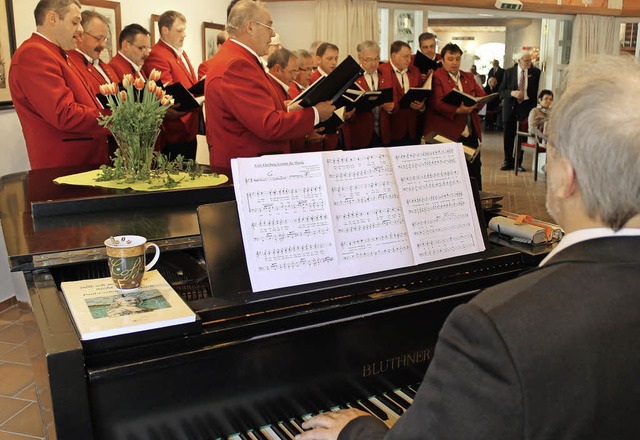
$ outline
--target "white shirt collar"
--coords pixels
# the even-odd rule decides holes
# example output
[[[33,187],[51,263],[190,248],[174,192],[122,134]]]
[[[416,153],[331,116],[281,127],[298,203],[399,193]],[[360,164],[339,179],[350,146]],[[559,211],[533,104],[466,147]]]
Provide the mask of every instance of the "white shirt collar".
[[[407,72],[408,70],[408,68],[403,70],[398,69],[390,60],[389,62],[393,69],[395,73],[403,74]]]
[[[319,67],[317,69],[320,74],[324,77],[328,76],[329,75],[325,72]]]
[[[184,50],[183,48],[179,48],[179,49],[174,47],[166,41],[162,39],[160,40],[169,47],[176,53],[178,57],[182,57]]]
[[[286,93],[288,93],[288,91],[289,85],[283,82],[278,78],[273,75],[269,72],[267,72],[268,74],[280,84]]]
[[[597,228],[583,229],[572,232],[564,236],[558,244],[541,262],[539,266],[545,265],[550,259],[561,251],[572,245],[585,241],[593,239],[606,237],[633,236],[640,236],[640,228],[623,228],[617,231],[612,230],[611,228]]]
[[[139,72],[141,68],[141,66],[139,66],[135,63],[132,61],[125,55],[120,51],[118,53],[128,62],[129,62],[136,72]]]
[[[81,54],[82,54],[85,59],[86,59],[89,64],[94,64],[94,60],[89,56],[80,50],[81,49],[76,48],[75,51],[76,51]]]
[[[233,38],[230,38],[230,41],[232,41],[246,49],[248,51],[255,56],[258,61],[259,61],[261,65],[263,64],[262,61],[261,57],[258,56],[256,52],[246,45],[237,40]]]

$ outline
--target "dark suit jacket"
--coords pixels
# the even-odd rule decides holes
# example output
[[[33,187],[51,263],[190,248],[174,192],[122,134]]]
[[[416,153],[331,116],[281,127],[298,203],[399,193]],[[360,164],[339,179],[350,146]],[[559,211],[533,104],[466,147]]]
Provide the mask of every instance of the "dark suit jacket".
[[[499,67],[496,69],[492,67],[488,73],[487,79],[493,77],[495,77],[497,81],[497,86],[499,87],[502,82],[504,78],[504,74],[505,70],[501,67]]]
[[[68,59],[66,53],[59,47],[37,34],[33,35],[21,45],[12,57],[9,79],[12,100],[21,123],[30,163],[32,169],[47,168],[87,164],[104,164],[108,162],[107,149],[107,138],[108,130],[98,125],[97,118],[102,110],[100,104],[92,91],[90,86]]]
[[[197,76],[185,51],[183,54],[187,62],[186,65],[171,47],[161,40],[153,46],[148,58],[144,62],[143,69],[147,77],[154,68],[161,72],[161,78],[159,82],[164,85],[180,82],[187,90],[197,82]],[[195,140],[198,131],[200,110],[197,109],[190,112],[178,119],[171,119],[165,118],[162,125],[161,140],[162,144],[167,143],[176,143],[187,142]]]
[[[432,85],[432,92],[428,101],[424,132],[425,135],[435,130],[444,136],[455,141],[461,136],[467,123],[467,115],[456,113],[458,106],[453,105],[443,102],[443,98],[456,86],[455,82],[444,68],[436,70],[433,74]],[[483,88],[477,83],[471,73],[460,71],[460,81],[464,92],[470,95],[478,97],[486,95]],[[479,115],[479,109],[471,111],[471,119],[479,140],[482,140],[481,129],[481,123]]]
[[[455,309],[448,318],[440,334],[434,357],[412,406],[384,438],[389,440],[406,439],[619,439],[636,438],[640,430],[640,382],[637,375],[640,370],[640,298],[638,288],[640,281],[640,237],[608,237],[577,243],[558,253],[543,267],[511,281],[487,289],[470,302]],[[351,422],[340,436],[341,440],[356,438],[376,439],[385,436],[385,429],[369,417],[361,417]]]
[[[517,64],[512,67],[505,70],[504,78],[500,86],[500,96],[503,100],[503,120],[507,122],[512,114],[515,110],[518,121],[528,117],[530,110],[536,106],[541,71],[533,66],[527,71],[527,93],[528,99],[518,104],[517,99],[511,96],[511,92],[518,89],[518,66]]]
[[[208,63],[205,84],[205,110],[207,114],[207,140],[210,150],[210,162],[212,166],[224,169],[230,169],[230,159],[240,157],[254,157],[262,154],[276,152],[289,152],[291,139],[304,136],[313,130],[314,122],[314,109],[308,108],[291,112],[287,112],[277,90],[270,81],[267,74],[254,55],[232,40],[228,40]]]

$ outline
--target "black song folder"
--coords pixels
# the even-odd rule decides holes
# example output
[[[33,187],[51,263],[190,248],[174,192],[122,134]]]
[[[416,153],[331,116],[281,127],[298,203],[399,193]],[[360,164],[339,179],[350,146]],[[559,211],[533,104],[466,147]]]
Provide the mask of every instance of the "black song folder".
[[[401,97],[399,104],[400,108],[410,108],[410,104],[414,101],[422,101],[428,97],[431,92],[431,90],[423,88],[411,88]]]
[[[429,70],[434,71],[442,66],[441,61],[432,60],[428,57],[418,50],[415,55],[413,63],[420,71],[422,74],[426,74]]]
[[[356,80],[361,75],[363,71],[361,67],[351,56],[347,56],[332,72],[325,77],[319,79],[306,90],[298,96],[294,103],[298,103],[303,107],[310,107],[320,102],[327,101],[336,102],[342,95]]]

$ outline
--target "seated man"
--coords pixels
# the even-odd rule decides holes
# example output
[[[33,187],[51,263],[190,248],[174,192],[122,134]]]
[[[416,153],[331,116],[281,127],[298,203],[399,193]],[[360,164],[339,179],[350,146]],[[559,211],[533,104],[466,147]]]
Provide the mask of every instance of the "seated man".
[[[640,381],[636,380],[640,366],[640,311],[637,286],[640,281],[640,147],[640,117],[635,99],[640,93],[640,68],[631,57],[599,56],[569,70],[567,87],[551,115],[548,127],[547,204],[550,213],[568,234],[542,262],[539,269],[490,288],[451,313],[442,328],[433,359],[409,409],[390,429],[369,414],[355,409],[322,413],[302,423],[308,431],[297,436],[297,440],[404,439],[625,439],[636,438],[640,429]]]

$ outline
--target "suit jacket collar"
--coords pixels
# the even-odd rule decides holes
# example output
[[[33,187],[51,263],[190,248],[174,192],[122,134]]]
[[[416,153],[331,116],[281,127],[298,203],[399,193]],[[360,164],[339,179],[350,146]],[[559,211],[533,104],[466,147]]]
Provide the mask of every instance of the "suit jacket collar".
[[[640,263],[640,252],[637,251],[640,247],[640,236],[610,236],[578,242],[562,250],[552,257],[543,267],[548,267],[557,264],[569,262],[598,263]]]
[[[167,43],[162,40],[159,40],[158,44],[162,45],[164,48],[174,55],[179,65],[190,78],[193,83],[197,83],[197,77],[195,72],[190,62],[189,58],[185,50],[181,51],[182,58],[175,49]],[[181,61],[183,56],[186,64]]]

